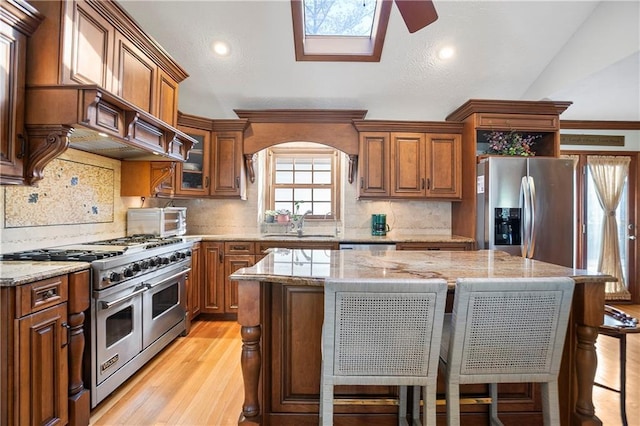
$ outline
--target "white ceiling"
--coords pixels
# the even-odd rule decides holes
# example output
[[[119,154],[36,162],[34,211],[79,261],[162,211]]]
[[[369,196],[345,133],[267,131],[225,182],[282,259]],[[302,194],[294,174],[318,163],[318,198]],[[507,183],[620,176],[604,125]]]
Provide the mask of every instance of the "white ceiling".
[[[567,120],[640,120],[640,1],[477,1],[433,0],[440,19],[414,34],[409,34],[394,4],[392,11],[381,61],[370,63],[331,62],[295,62],[290,3],[286,0],[185,1],[121,0],[121,4],[133,17],[190,75],[180,86],[179,108],[182,112],[210,118],[237,118],[233,109],[365,109],[368,119],[440,121],[468,99],[556,100],[574,102],[560,118]],[[214,40],[226,40],[231,46],[231,55],[226,58],[215,57],[210,46]],[[446,63],[438,59],[436,50],[445,45],[454,45],[457,55]]]

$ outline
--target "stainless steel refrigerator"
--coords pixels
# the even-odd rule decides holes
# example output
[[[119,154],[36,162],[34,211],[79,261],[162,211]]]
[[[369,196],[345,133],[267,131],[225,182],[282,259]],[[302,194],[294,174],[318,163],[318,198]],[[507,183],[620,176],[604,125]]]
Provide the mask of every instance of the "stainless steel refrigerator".
[[[575,202],[575,166],[572,160],[547,157],[489,157],[480,161],[477,167],[477,243],[479,248],[502,250],[512,254],[574,268],[575,250],[574,230],[575,226],[574,210]]]

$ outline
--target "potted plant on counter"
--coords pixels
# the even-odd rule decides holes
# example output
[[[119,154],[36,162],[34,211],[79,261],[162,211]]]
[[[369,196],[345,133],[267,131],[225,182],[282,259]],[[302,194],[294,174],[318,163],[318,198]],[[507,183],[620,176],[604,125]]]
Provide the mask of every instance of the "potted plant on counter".
[[[278,214],[275,210],[266,210],[265,213],[265,222],[268,223],[274,223],[276,218]]]
[[[276,219],[278,223],[286,223],[290,222],[290,217],[291,213],[289,210],[285,209],[281,209],[276,211],[277,214]]]

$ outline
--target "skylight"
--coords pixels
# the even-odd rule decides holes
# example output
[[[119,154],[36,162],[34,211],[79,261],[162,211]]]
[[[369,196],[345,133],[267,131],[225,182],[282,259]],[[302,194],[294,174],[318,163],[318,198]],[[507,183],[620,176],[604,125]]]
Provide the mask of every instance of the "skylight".
[[[299,61],[379,61],[381,54],[392,2],[380,0],[291,0],[296,58]]]

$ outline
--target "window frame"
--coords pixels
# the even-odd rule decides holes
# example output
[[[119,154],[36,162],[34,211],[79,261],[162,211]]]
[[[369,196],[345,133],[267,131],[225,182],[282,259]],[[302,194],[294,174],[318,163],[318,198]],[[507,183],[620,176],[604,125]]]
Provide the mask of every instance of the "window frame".
[[[321,61],[344,62],[380,62],[390,14],[393,2],[392,0],[377,0],[377,4],[370,38],[366,37],[314,36],[307,36],[304,23],[304,0],[291,0],[294,42],[296,61]]]
[[[333,220],[340,218],[341,172],[340,151],[334,148],[326,147],[273,147],[266,150],[266,165],[267,175],[265,193],[265,205],[267,210],[274,210],[275,204],[275,190],[279,187],[290,187],[295,188],[296,184],[286,185],[275,185],[275,170],[276,158],[281,157],[314,158],[319,156],[331,158],[331,199],[332,209],[330,218]],[[325,215],[308,215],[305,219],[315,220],[328,219]],[[299,186],[304,188],[323,187],[327,187],[327,185],[320,185],[307,184]],[[291,214],[297,213],[292,210]],[[300,214],[305,212],[297,212]]]

